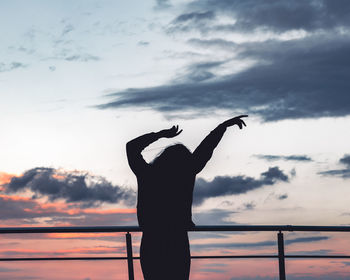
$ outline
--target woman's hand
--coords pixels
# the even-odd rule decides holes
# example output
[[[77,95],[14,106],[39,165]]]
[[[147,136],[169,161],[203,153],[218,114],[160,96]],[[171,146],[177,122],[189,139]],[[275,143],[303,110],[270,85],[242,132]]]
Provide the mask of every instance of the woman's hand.
[[[235,117],[228,120],[227,120],[220,125],[222,125],[226,127],[226,128],[234,125],[238,125],[240,129],[242,129],[244,124],[244,126],[246,126],[245,122],[240,118],[247,117],[249,116],[247,115],[241,115],[236,117]]]
[[[170,138],[176,137],[178,135],[182,132],[182,128],[179,132],[179,128],[178,125],[174,126],[171,127],[173,128],[161,130],[159,133],[161,137]]]

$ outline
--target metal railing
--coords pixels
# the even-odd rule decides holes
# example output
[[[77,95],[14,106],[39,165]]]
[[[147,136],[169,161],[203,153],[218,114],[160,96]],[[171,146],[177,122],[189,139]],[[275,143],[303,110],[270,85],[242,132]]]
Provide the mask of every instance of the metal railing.
[[[303,226],[281,225],[234,225],[230,226],[227,225],[223,226],[196,226],[188,231],[197,232],[226,232],[265,231],[277,232],[278,255],[218,255],[196,256],[191,256],[192,259],[245,258],[277,258],[279,262],[279,280],[286,280],[285,263],[285,258],[327,258],[350,259],[350,255],[285,255],[283,232],[350,232],[350,226]],[[0,258],[1,262],[18,261],[43,261],[52,260],[56,261],[61,260],[127,260],[128,264],[128,272],[129,280],[134,280],[134,271],[133,260],[140,258],[134,257],[132,250],[132,242],[130,232],[142,232],[138,226],[98,226],[94,227],[14,227],[0,228],[0,234],[14,234],[37,233],[107,233],[126,232],[126,245],[127,257],[64,257],[20,258]]]

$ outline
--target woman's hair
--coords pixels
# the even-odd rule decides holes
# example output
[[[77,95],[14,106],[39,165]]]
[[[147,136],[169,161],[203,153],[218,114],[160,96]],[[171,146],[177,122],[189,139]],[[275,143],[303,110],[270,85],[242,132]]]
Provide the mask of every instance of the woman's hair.
[[[171,168],[177,166],[185,165],[189,163],[187,162],[192,159],[192,154],[186,146],[182,144],[177,144],[166,147],[152,162],[152,165],[155,166],[162,168],[167,168],[167,167]]]

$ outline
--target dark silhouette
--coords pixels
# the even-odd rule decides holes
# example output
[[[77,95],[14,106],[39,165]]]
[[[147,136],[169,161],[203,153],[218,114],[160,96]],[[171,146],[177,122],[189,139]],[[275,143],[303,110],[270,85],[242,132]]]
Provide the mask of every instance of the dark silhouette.
[[[192,154],[183,144],[178,144],[167,147],[152,163],[148,164],[143,158],[141,153],[144,148],[161,138],[173,138],[182,132],[177,126],[154,133],[154,132],[143,135],[128,142],[126,147],[129,165],[137,177],[138,189],[137,215],[139,224],[143,232],[140,251],[141,265],[145,280],[158,280],[162,279],[185,280],[189,279],[190,263],[190,251],[187,231],[194,226],[192,219],[192,197],[196,174],[202,170],[212,155],[213,151],[220,141],[227,128],[236,124],[241,128],[246,125],[242,119],[248,115],[242,115],[228,120],[217,126],[200,144]]]

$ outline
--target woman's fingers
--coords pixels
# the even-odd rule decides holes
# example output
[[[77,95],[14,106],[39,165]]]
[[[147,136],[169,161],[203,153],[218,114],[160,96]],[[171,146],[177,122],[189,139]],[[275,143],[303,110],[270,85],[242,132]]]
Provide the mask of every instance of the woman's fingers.
[[[181,130],[177,132],[175,136],[179,135],[183,130],[181,128]]]

